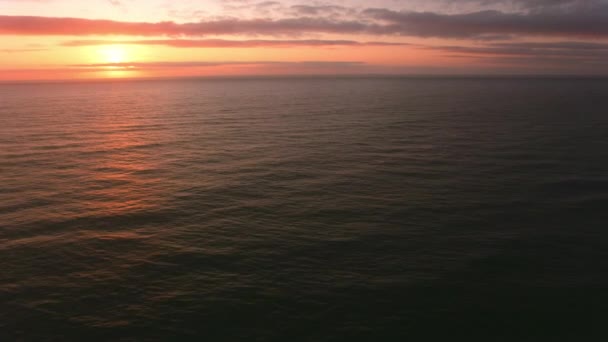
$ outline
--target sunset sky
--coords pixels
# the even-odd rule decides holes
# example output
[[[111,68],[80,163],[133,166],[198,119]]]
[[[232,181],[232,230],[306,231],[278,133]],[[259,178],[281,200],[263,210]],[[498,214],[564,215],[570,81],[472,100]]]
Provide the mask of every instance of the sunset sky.
[[[608,0],[330,0],[326,1],[182,0],[0,0],[0,80],[144,77],[323,74],[565,74],[608,75]]]

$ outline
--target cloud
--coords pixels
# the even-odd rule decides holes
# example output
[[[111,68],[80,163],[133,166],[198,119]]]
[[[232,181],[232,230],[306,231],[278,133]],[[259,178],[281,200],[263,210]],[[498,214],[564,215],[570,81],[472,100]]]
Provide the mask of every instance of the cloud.
[[[380,32],[411,36],[426,37],[459,38],[471,38],[482,37],[486,35],[520,35],[553,36],[602,37],[608,37],[608,4],[591,11],[556,11],[550,10],[527,13],[509,13],[493,10],[481,11],[463,14],[442,14],[431,12],[403,12],[386,9],[368,9],[363,12],[379,22]]]
[[[278,66],[301,67],[323,67],[327,68],[364,66],[366,63],[358,61],[301,61],[297,62],[277,61],[221,61],[217,62],[199,61],[184,61],[172,62],[158,61],[156,62],[135,62],[113,63],[104,63],[78,64],[70,65],[67,67],[82,68],[112,68],[135,69],[181,68],[194,68],[207,67],[230,66]]]
[[[576,42],[566,41],[568,42],[527,42],[505,43],[495,43],[482,46],[427,46],[427,48],[455,53],[474,55],[509,56],[531,56],[542,57],[565,58],[604,59],[608,59],[608,44],[604,43]]]
[[[572,8],[588,6],[594,6],[607,2],[604,0],[446,0],[447,2],[454,3],[459,3],[468,2],[483,5],[504,5],[515,6],[521,9],[543,9],[560,7],[572,9]]]
[[[435,46],[426,48],[440,51],[453,58],[473,58],[480,61],[498,64],[506,64],[541,69],[551,67],[558,67],[564,71],[571,70],[586,73],[602,73],[608,65],[608,43],[601,43],[565,41],[561,42],[528,42],[496,43],[479,46]]]
[[[46,51],[49,49],[37,48],[24,48],[20,49],[0,49],[0,53],[22,53],[31,52]]]
[[[301,35],[322,33],[337,34],[354,34],[457,38],[465,38],[504,37],[504,35],[574,37],[608,37],[608,3],[595,1],[591,4],[572,6],[567,11],[561,8],[547,7],[529,12],[520,12],[514,13],[490,10],[459,14],[445,14],[433,12],[419,12],[397,11],[384,8],[376,8],[366,9],[348,18],[316,17],[314,9],[303,6],[310,15],[275,19],[265,18],[244,19],[236,18],[223,18],[197,22],[179,23],[170,21],[153,23],[147,22],[126,22],[107,20],[95,20],[72,18],[60,18],[25,16],[0,16],[0,34],[23,35],[56,35],[75,36],[98,35],[165,36],[247,35],[252,36],[261,35],[268,36]]]
[[[178,48],[250,48],[255,47],[278,48],[301,47],[321,47],[344,46],[407,46],[407,43],[400,43],[376,41],[364,42],[349,40],[240,40],[206,39],[195,40],[185,39],[164,39],[162,40],[124,40],[120,41],[106,40],[76,40],[63,42],[61,45],[70,47],[104,45],[160,45]]]
[[[96,20],[72,18],[37,17],[31,16],[0,16],[0,34],[21,35],[64,35],[68,36],[107,35],[158,36],[193,36],[239,34],[248,35],[269,35],[300,34],[311,32],[331,32],[336,33],[365,32],[367,25],[354,21],[333,21],[325,19],[305,18],[295,18],[275,20],[267,19],[253,19],[249,20],[235,19],[224,19],[189,23],[161,22],[156,23],[136,22],[126,22],[107,20]]]
[[[336,17],[350,15],[354,15],[357,13],[357,9],[342,6],[330,5],[294,5],[284,10],[288,13],[297,16],[323,16]]]

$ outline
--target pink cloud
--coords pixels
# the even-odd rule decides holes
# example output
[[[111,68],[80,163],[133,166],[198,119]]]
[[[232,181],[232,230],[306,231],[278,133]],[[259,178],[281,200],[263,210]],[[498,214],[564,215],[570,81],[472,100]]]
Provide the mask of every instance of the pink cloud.
[[[168,39],[164,40],[126,40],[121,41],[103,40],[77,40],[65,42],[61,45],[71,47],[118,44],[125,45],[160,45],[181,48],[240,48],[263,47],[275,47],[279,48],[309,46],[323,47],[338,46],[405,46],[410,44],[400,43],[375,41],[369,42],[363,42],[348,40],[235,40],[213,39],[198,40],[180,39]]]

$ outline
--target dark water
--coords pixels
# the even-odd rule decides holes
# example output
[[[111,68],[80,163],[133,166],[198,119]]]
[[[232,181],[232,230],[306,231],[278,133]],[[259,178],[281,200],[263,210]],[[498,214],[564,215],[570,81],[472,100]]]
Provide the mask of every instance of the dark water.
[[[4,341],[390,341],[606,341],[608,300],[608,80],[542,79],[260,79],[232,80],[0,85],[0,338]]]

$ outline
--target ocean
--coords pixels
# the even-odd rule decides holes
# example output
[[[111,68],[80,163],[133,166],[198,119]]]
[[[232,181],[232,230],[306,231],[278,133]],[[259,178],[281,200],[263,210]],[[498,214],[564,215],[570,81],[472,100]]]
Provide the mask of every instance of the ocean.
[[[206,79],[0,84],[0,340],[11,341],[588,341],[608,340],[605,319],[608,301],[608,79],[496,77],[344,78],[307,78]]]

